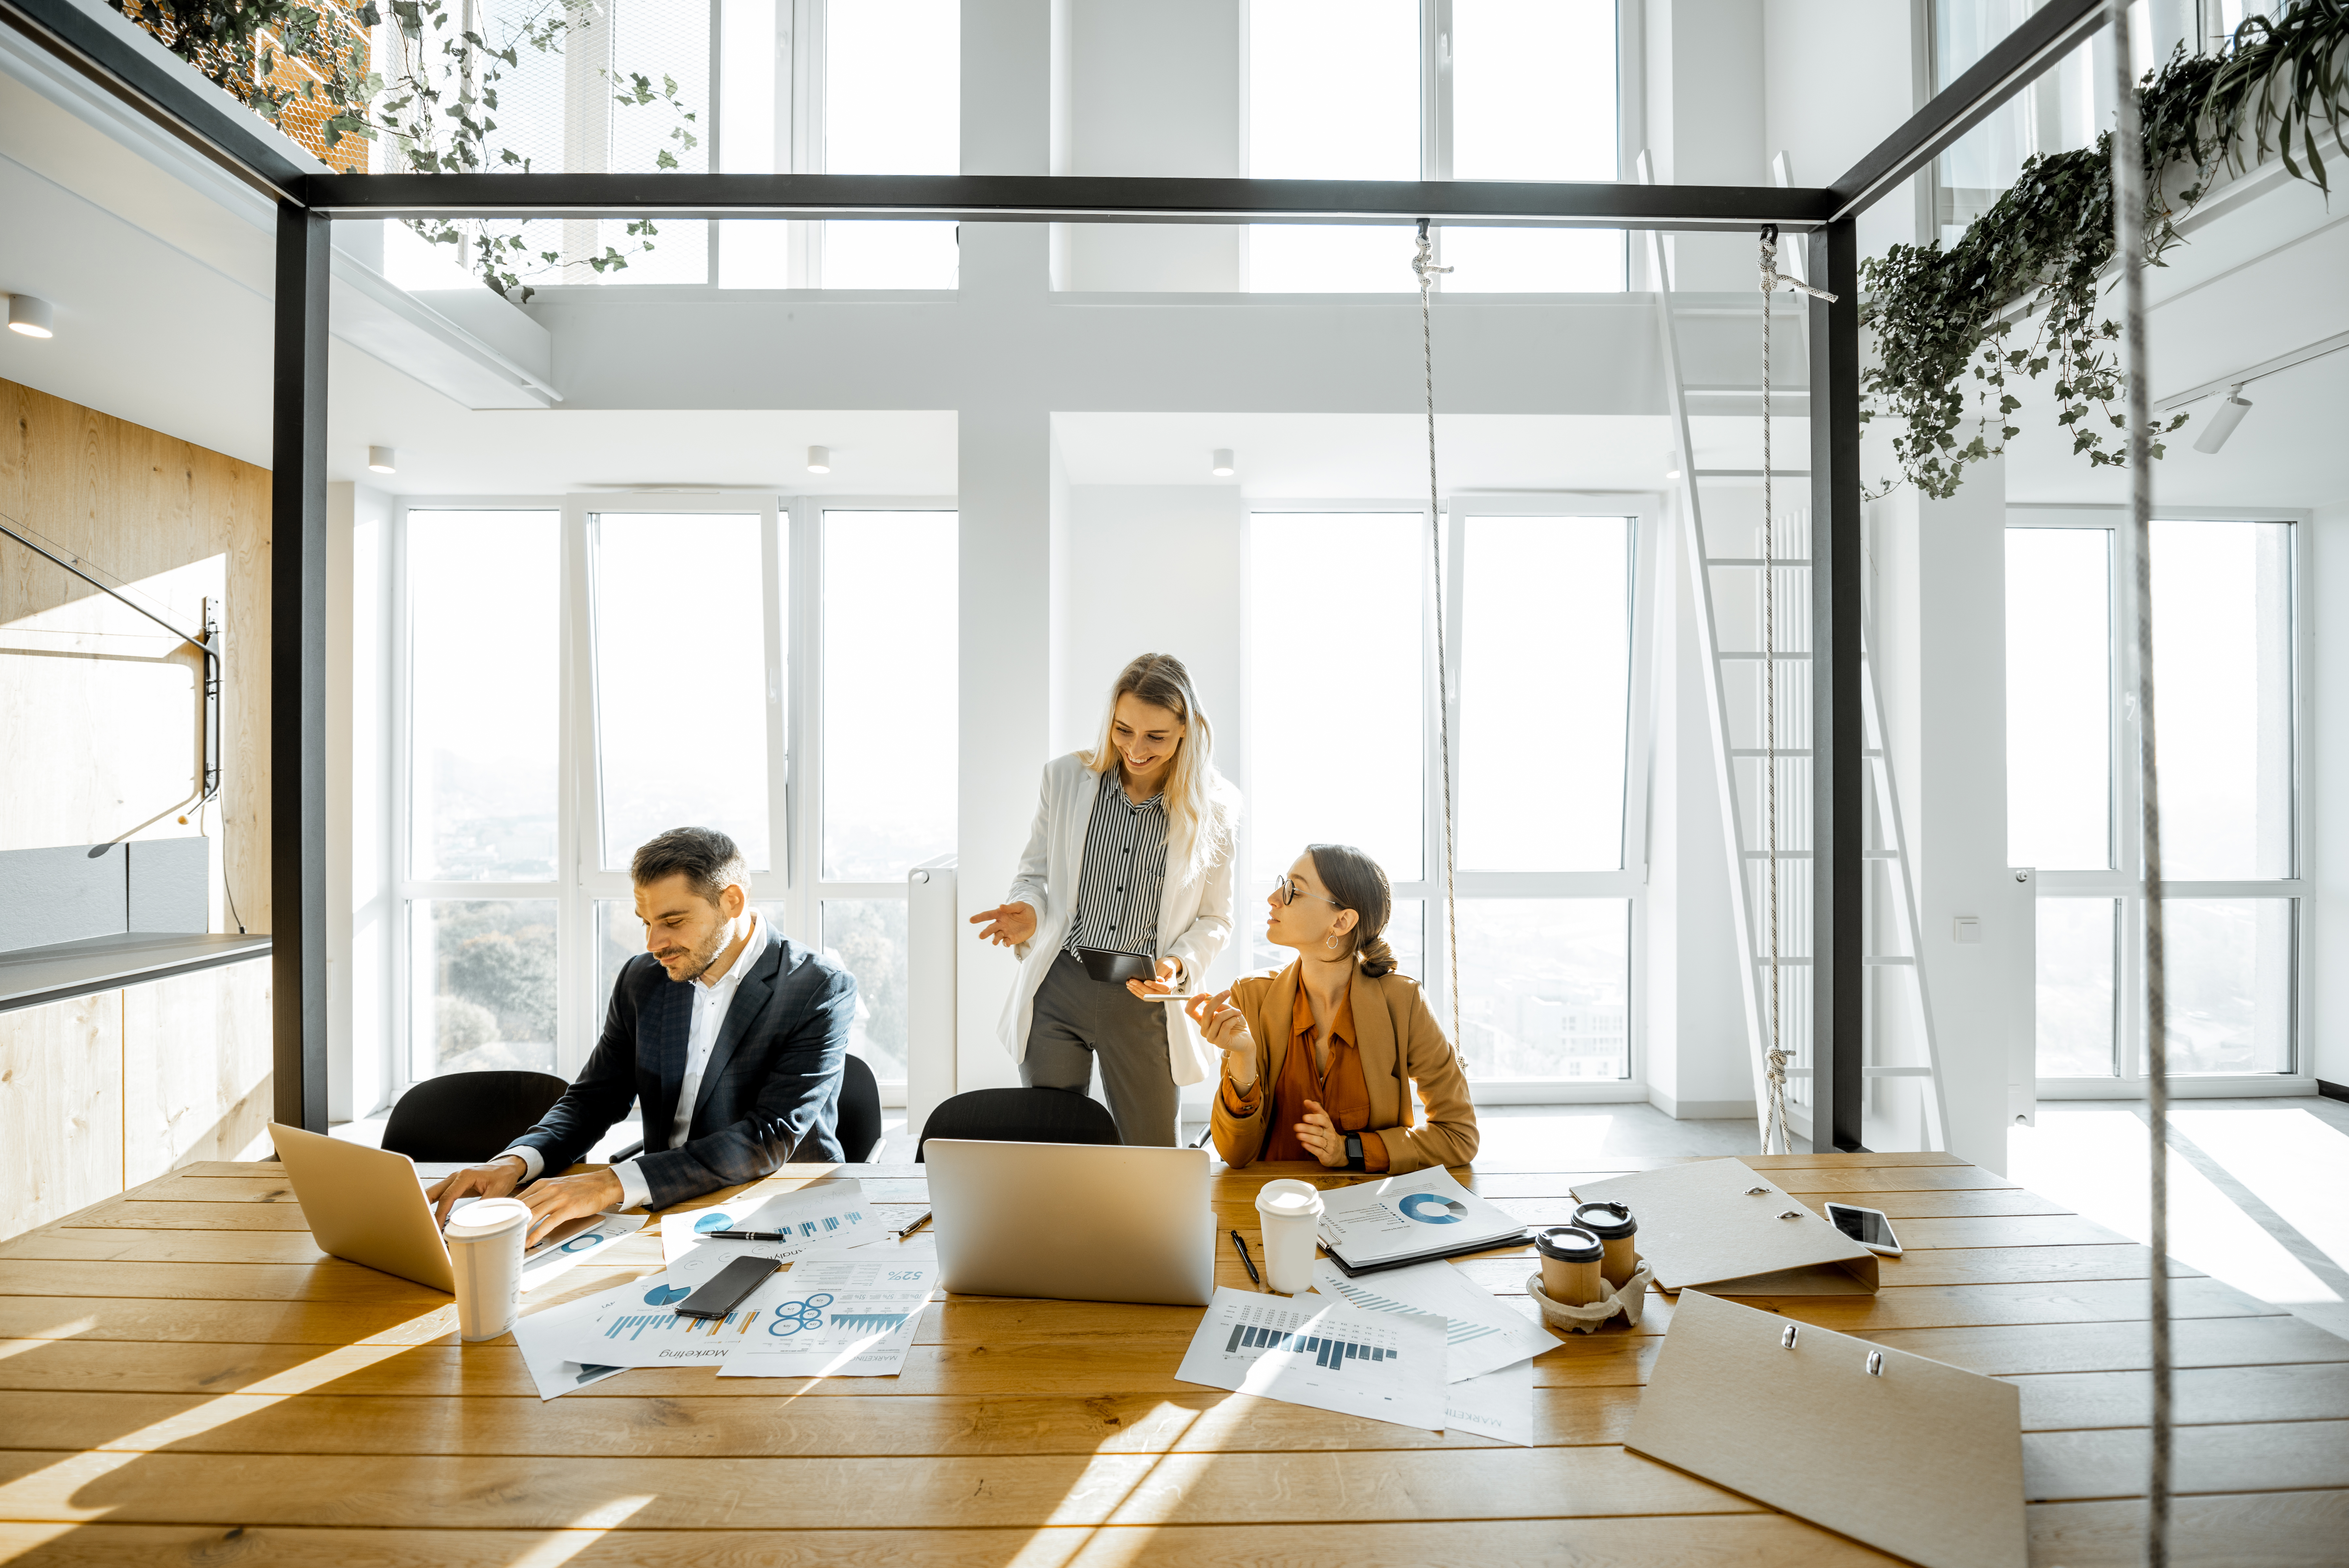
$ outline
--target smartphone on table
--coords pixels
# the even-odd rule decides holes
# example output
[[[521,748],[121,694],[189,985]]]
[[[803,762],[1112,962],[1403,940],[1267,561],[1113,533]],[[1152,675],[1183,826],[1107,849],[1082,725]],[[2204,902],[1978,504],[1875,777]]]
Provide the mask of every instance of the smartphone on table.
[[[1885,1256],[1899,1257],[1903,1253],[1888,1218],[1881,1210],[1830,1201],[1825,1205],[1826,1217],[1841,1232],[1872,1251]]]
[[[679,1315],[707,1319],[723,1319],[741,1303],[755,1289],[781,1267],[780,1260],[761,1256],[747,1256],[736,1259],[675,1306],[674,1311]]]

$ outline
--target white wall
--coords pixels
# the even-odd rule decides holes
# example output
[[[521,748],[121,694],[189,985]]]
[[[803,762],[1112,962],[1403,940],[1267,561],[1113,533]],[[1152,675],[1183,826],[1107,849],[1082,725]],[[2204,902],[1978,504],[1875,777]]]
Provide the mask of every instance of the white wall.
[[[2301,560],[2308,580],[2300,603],[2313,608],[2306,666],[2309,689],[2302,711],[2309,717],[2302,782],[2304,824],[2302,874],[2310,883],[2302,911],[2309,929],[2302,957],[2309,968],[2309,1016],[2302,1021],[2301,1069],[2333,1085],[2349,1085],[2349,826],[2332,825],[2327,809],[2349,803],[2349,629],[2337,611],[2327,616],[2321,607],[2349,603],[2349,501],[2318,509],[2302,533]]]
[[[1951,1153],[1994,1170],[2004,1170],[2007,1097],[2013,1033],[2032,1017],[2032,888],[2015,882],[2006,864],[2004,587],[2005,494],[2002,464],[1978,463],[1954,500],[1936,503],[1905,491],[1871,508],[1873,648],[1896,785],[1899,791],[1918,884],[1920,951],[1931,985]],[[1980,943],[1956,943],[1953,922],[1962,914],[1981,920]]]

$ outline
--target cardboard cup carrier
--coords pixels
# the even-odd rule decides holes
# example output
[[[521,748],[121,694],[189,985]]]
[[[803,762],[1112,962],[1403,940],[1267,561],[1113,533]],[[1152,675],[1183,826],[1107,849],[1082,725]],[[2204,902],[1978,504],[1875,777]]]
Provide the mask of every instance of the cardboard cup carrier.
[[[1326,1206],[1318,1189],[1302,1180],[1281,1179],[1266,1183],[1257,1197],[1267,1284],[1275,1292],[1294,1295],[1311,1289],[1318,1225]]]
[[[509,1332],[518,1318],[520,1285],[525,1239],[531,1221],[531,1210],[517,1198],[481,1199],[453,1213],[444,1231],[452,1266],[461,1338],[465,1343],[492,1339]]]

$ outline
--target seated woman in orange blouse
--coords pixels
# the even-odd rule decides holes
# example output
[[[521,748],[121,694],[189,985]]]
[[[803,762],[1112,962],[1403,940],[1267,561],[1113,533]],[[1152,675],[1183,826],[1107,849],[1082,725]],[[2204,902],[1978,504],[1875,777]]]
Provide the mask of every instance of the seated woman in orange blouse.
[[[1389,880],[1375,861],[1351,846],[1316,844],[1297,859],[1268,898],[1268,940],[1299,955],[1286,969],[1239,980],[1226,992],[1196,998],[1185,1005],[1205,1036],[1224,1053],[1222,1080],[1212,1109],[1213,1135],[1221,1158],[1235,1168],[1258,1160],[1316,1160],[1324,1166],[1387,1173],[1468,1164],[1479,1145],[1475,1116],[1461,1064],[1414,981],[1394,972],[1394,955],[1381,934],[1392,909]],[[1412,1085],[1427,1108],[1428,1125],[1413,1126]]]

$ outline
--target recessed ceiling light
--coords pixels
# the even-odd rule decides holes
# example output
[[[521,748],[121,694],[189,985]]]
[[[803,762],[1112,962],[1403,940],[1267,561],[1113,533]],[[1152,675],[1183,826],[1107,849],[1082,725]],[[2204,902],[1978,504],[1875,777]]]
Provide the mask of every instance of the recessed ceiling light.
[[[1211,469],[1213,476],[1220,478],[1232,476],[1236,471],[1233,449],[1214,449]]]
[[[825,474],[831,472],[829,448],[820,445],[811,445],[807,451],[806,469],[810,473]]]
[[[11,330],[26,337],[46,339],[53,337],[53,310],[48,302],[28,296],[18,294],[9,296],[8,324]]]
[[[397,470],[397,450],[388,446],[371,445],[368,449],[367,466],[370,472],[387,474],[394,473]]]

